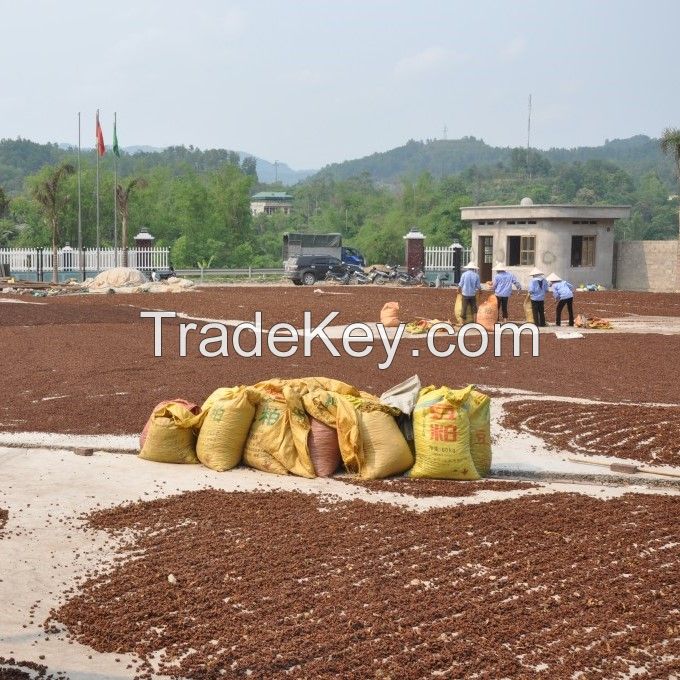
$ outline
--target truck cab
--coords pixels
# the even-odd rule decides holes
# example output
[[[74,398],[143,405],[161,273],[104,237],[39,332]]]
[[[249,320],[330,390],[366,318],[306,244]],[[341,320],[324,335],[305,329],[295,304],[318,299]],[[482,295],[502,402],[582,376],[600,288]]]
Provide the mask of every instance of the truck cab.
[[[350,247],[343,246],[342,249],[341,258],[343,263],[354,265],[361,267],[365,267],[365,260],[362,254],[357,249]]]

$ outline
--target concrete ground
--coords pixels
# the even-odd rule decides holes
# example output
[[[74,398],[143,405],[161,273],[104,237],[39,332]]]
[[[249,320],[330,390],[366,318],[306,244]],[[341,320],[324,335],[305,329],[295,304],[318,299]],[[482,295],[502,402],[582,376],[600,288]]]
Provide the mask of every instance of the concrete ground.
[[[0,465],[3,471],[0,507],[9,510],[9,517],[0,539],[0,602],[4,603],[0,620],[0,655],[47,665],[51,673],[62,671],[73,680],[134,678],[134,670],[127,667],[134,659],[122,654],[100,654],[76,642],[44,632],[42,625],[52,608],[64,600],[66,591],[76,585],[88,570],[98,570],[113,563],[116,543],[104,534],[84,528],[83,514],[130,501],[146,500],[208,487],[226,490],[281,489],[370,502],[386,502],[420,511],[435,507],[476,504],[531,495],[576,492],[607,500],[630,492],[680,496],[680,479],[644,474],[623,477],[604,468],[567,460],[572,454],[549,450],[543,441],[529,434],[505,431],[499,424],[503,401],[533,397],[519,390],[516,395],[492,400],[492,434],[495,442],[491,477],[537,480],[538,487],[511,491],[481,491],[472,496],[416,498],[389,491],[372,491],[334,479],[308,479],[270,475],[241,467],[221,474],[199,465],[182,466],[145,462],[130,454],[136,445],[136,437],[51,435],[47,433],[0,433]],[[76,456],[70,449],[74,446],[91,446],[98,450],[90,457]],[[616,462],[614,458],[598,457],[603,462]]]

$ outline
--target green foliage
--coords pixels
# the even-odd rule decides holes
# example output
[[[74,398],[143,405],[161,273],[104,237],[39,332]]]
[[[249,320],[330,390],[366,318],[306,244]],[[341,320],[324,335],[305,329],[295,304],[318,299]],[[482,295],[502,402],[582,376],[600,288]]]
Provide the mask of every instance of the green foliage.
[[[428,246],[449,246],[455,239],[469,246],[471,230],[460,218],[460,207],[478,204],[517,204],[526,195],[538,203],[620,204],[633,206],[631,218],[616,225],[618,239],[657,239],[677,237],[677,201],[669,200],[675,150],[671,145],[669,158],[662,157],[658,142],[654,142],[657,165],[640,171],[650,157],[648,137],[604,145],[622,158],[619,163],[604,157],[588,158],[576,150],[529,151],[528,164],[526,148],[493,150],[480,140],[469,138],[448,142],[410,143],[391,153],[371,157],[374,165],[355,175],[324,171],[289,189],[295,199],[293,213],[251,216],[248,198],[257,190],[283,190],[281,184],[258,184],[253,160],[225,150],[200,151],[191,147],[172,147],[160,153],[122,154],[118,168],[121,189],[137,179],[138,185],[128,194],[129,244],[143,226],[155,236],[157,246],[169,246],[174,267],[191,268],[209,260],[214,267],[280,267],[284,232],[341,232],[344,244],[358,247],[372,263],[402,263],[405,233],[414,226],[426,234]],[[55,170],[50,163],[25,179],[22,192],[13,192],[9,205],[1,192],[0,242],[28,246],[46,245],[52,236],[38,204],[31,199],[33,188]],[[95,154],[82,154],[82,211],[83,241],[88,248],[95,243]],[[107,155],[100,164],[100,217],[102,246],[113,245],[114,192],[112,166]],[[77,178],[73,174],[62,177],[61,192],[70,199],[60,207],[59,228],[61,242],[77,240]],[[57,151],[73,161],[73,152],[20,141],[15,143],[0,142],[0,173],[6,146],[16,155],[22,148],[31,164],[38,165]],[[391,184],[379,183],[370,172],[383,172],[385,159],[398,158],[397,181]]]

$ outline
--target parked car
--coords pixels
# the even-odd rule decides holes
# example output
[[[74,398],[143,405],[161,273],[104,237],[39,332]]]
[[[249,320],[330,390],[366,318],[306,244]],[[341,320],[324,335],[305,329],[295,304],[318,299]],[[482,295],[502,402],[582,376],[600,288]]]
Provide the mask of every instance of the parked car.
[[[337,258],[329,256],[300,256],[290,258],[285,262],[284,269],[284,275],[292,280],[295,285],[311,285],[320,280],[324,280],[328,271],[332,271],[340,276],[347,271],[352,271],[357,268],[351,265],[347,265]]]

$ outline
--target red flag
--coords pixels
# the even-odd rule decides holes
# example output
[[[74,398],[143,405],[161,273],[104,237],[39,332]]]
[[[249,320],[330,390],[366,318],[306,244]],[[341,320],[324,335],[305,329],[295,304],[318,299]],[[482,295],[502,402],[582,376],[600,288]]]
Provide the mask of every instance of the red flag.
[[[99,120],[99,113],[97,110],[96,119],[96,132],[97,152],[100,157],[105,154],[105,147],[103,135]]]

